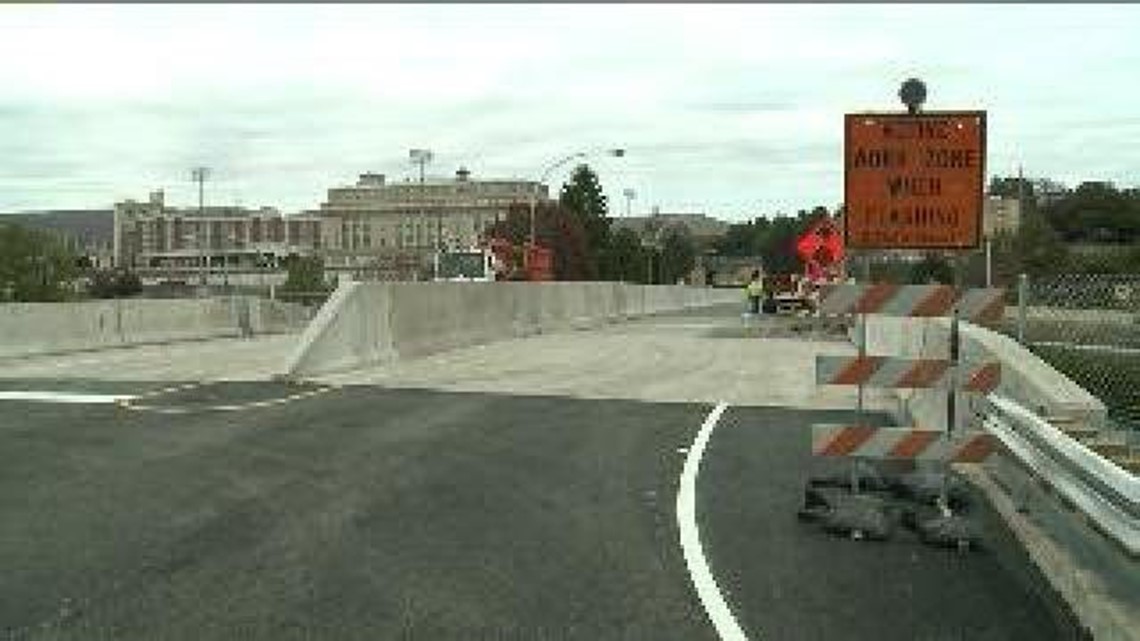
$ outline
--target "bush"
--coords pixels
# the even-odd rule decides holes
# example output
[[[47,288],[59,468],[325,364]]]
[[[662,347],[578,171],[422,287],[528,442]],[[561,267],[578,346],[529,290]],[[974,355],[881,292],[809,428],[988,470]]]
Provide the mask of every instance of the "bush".
[[[92,275],[88,290],[89,294],[94,297],[103,299],[129,297],[143,292],[140,278],[133,272],[121,269],[103,269],[95,271]]]

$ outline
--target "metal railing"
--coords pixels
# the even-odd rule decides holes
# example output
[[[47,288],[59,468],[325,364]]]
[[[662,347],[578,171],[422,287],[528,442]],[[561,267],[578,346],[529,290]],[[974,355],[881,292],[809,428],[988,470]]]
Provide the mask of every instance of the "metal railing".
[[[1140,479],[1111,463],[1022,405],[997,394],[991,394],[987,399],[987,414],[983,423],[986,429],[997,437],[1014,457],[1085,515],[1102,532],[1117,543],[1132,556],[1140,556]]]

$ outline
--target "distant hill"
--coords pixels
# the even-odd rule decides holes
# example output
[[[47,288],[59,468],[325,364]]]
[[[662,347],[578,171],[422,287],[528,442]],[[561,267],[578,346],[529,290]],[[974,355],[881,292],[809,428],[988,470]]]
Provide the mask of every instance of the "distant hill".
[[[85,245],[91,244],[108,245],[113,242],[113,209],[86,209],[84,210],[53,210],[38,212],[0,213],[0,223],[10,222],[37,229],[52,231],[68,236]]]

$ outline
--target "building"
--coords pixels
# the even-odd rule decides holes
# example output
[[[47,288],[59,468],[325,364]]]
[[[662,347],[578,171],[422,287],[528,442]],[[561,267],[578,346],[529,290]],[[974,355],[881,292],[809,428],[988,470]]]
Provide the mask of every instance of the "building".
[[[290,255],[311,255],[321,250],[321,219],[302,216],[284,216],[274,208],[251,209],[233,206],[212,206],[201,208],[174,208],[166,205],[163,191],[151,192],[148,201],[128,200],[115,204],[113,218],[113,253],[115,266],[129,269],[138,273],[145,283],[263,285],[282,280],[281,260]]]
[[[351,272],[358,277],[408,278],[410,271],[429,269],[433,253],[440,247],[467,248],[479,244],[487,227],[504,218],[511,204],[548,199],[548,187],[533,181],[511,180],[474,180],[466,168],[460,168],[452,179],[431,178],[424,181],[389,182],[383,174],[365,173],[360,175],[355,185],[330,188],[318,211],[307,213],[320,220],[327,270]]]
[[[613,218],[612,230],[629,229],[644,240],[648,240],[665,229],[676,226],[685,227],[699,246],[709,245],[728,231],[730,224],[702,213],[662,213],[655,207],[651,216]]]
[[[1002,233],[1014,234],[1019,230],[1021,219],[1021,209],[1019,200],[1015,198],[995,196],[986,196],[983,208],[983,236],[989,238]]]

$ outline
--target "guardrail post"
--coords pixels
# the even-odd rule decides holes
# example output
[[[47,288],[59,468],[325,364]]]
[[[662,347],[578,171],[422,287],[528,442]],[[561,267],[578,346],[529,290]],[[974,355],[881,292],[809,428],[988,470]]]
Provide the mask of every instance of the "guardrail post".
[[[1018,307],[1017,330],[1017,336],[1019,344],[1025,345],[1026,320],[1029,292],[1028,274],[1022,273],[1018,279]]]

